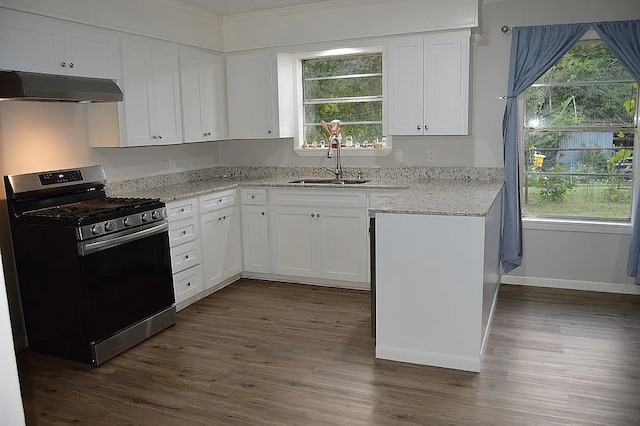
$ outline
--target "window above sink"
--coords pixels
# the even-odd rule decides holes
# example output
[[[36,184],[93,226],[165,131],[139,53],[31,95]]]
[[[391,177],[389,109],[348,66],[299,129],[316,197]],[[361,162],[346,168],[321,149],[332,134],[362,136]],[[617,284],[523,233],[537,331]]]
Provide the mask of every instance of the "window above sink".
[[[341,154],[348,157],[355,156],[387,156],[391,151],[391,138],[385,135],[384,82],[384,59],[383,45],[329,49],[278,55],[279,84],[289,88],[288,79],[292,88],[291,98],[292,102],[291,109],[293,133],[294,151],[300,156],[326,156],[329,148],[330,135],[321,127],[321,121],[330,122],[337,118],[341,123]]]

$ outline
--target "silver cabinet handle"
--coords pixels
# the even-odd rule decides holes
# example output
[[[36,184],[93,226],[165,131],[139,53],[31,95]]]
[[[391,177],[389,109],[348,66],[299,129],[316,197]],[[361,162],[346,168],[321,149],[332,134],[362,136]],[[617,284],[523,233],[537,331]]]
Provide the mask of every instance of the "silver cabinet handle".
[[[318,218],[320,218],[320,214],[318,212],[317,217]]]
[[[191,284],[189,281],[187,284],[187,287],[190,287],[191,285]]]
[[[425,124],[424,127],[425,130],[428,130],[429,128],[429,126]]]
[[[161,139],[162,139],[162,135],[159,135],[158,138]]]
[[[186,233],[186,230],[183,230],[182,233],[182,235],[186,235],[187,231]]]
[[[311,213],[311,216],[312,218],[316,216],[315,215],[314,213]]]
[[[67,66],[66,62],[61,62],[61,67],[65,68]]]
[[[251,197],[250,197],[252,200],[255,199],[255,195],[251,195]]]
[[[69,65],[70,68],[74,68],[74,64],[72,61]]]
[[[187,259],[189,259],[189,255],[188,254],[184,256],[185,261]]]
[[[421,126],[419,124],[417,127],[417,130],[421,130]]]
[[[261,212],[261,215],[264,216],[265,214],[265,212]]]

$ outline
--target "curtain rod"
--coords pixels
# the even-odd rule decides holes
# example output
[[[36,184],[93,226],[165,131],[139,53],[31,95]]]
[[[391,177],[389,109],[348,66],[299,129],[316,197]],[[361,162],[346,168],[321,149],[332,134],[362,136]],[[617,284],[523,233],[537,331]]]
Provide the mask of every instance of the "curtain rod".
[[[505,34],[511,31],[511,27],[510,27],[506,25],[505,25],[501,27],[501,32]]]

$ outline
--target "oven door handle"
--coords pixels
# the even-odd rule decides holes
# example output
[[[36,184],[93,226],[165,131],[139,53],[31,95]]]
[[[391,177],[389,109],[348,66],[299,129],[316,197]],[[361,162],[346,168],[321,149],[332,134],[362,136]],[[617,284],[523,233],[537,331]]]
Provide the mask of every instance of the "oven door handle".
[[[78,244],[78,251],[79,255],[84,256],[130,242],[168,231],[168,223],[166,222],[161,223],[161,224],[125,235],[120,236],[100,241],[82,242]]]

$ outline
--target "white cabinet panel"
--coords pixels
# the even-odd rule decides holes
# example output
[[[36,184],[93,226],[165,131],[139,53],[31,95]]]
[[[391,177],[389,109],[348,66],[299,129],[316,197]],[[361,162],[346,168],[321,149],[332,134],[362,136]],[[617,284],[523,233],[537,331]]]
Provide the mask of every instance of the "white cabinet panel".
[[[339,281],[368,282],[369,278],[368,263],[368,225],[366,203],[366,193],[361,191],[272,190],[271,195],[269,236],[271,249],[272,272],[276,274],[327,279]],[[326,207],[333,204],[340,207]],[[350,205],[356,207],[341,207]]]
[[[368,280],[368,261],[367,256],[368,226],[367,213],[365,209],[335,209],[322,209],[318,222],[321,242],[320,246],[324,250],[318,259],[321,263],[320,268],[324,277],[331,279],[363,282]]]
[[[124,137],[123,146],[141,146],[174,144],[182,142],[182,128],[180,102],[178,60],[177,48],[174,44],[157,42],[147,39],[130,37],[122,40],[122,75],[124,98],[123,106],[124,112]]]
[[[199,198],[199,208],[202,213],[220,209],[231,206],[236,204],[236,188],[231,190],[223,191],[210,194],[204,195]]]
[[[199,243],[197,240],[171,248],[172,270],[174,274],[196,265],[200,264],[201,252]]]
[[[198,265],[186,270],[174,274],[174,290],[176,302],[177,304],[199,294],[204,290],[202,276],[201,266]]]
[[[194,217],[176,221],[169,222],[169,239],[171,247],[179,245],[197,239],[199,236],[199,221]]]
[[[437,33],[420,36],[402,37],[391,39],[388,44],[388,100],[389,134],[402,135],[468,135],[470,33],[467,29],[462,31]]]
[[[425,37],[424,50],[424,113],[425,135],[449,135],[468,134],[469,48],[470,36],[465,32],[435,34]]]
[[[242,250],[240,230],[240,224],[237,205],[202,214],[200,215],[202,242],[203,274],[204,289],[213,288],[226,279],[242,272]]]
[[[279,137],[277,90],[277,84],[275,64],[275,56],[271,53],[262,53],[236,54],[227,57],[227,79],[228,95],[229,135],[230,139],[275,138]]]
[[[423,50],[423,36],[416,36],[389,40],[388,50],[388,103],[389,133],[400,135],[422,135],[424,89],[422,48]]]
[[[242,226],[243,246],[244,270],[251,272],[270,273],[270,256],[268,222],[268,217],[266,205],[242,205]]]
[[[113,33],[91,28],[91,29],[75,26],[66,26],[64,30],[64,40],[67,75],[87,76],[99,78],[104,78],[116,80],[120,78],[120,61],[119,40],[117,36]]]
[[[0,69],[14,70],[102,78],[118,79],[120,75],[120,60],[117,34],[112,32],[14,11],[0,10]]]
[[[312,210],[304,207],[278,206],[271,206],[270,213],[270,238],[272,265],[272,272],[278,274],[310,277],[317,275],[314,266],[314,248],[315,240],[312,230],[312,220],[315,221],[315,214],[311,218]]]
[[[224,59],[218,55],[193,49],[181,48],[179,52],[180,60],[180,72],[183,114],[184,136],[184,142],[197,142],[226,139],[227,135],[226,85]]]

